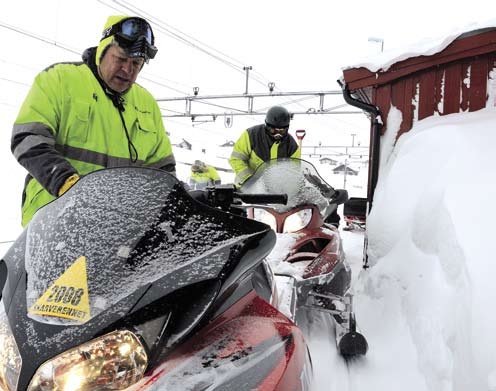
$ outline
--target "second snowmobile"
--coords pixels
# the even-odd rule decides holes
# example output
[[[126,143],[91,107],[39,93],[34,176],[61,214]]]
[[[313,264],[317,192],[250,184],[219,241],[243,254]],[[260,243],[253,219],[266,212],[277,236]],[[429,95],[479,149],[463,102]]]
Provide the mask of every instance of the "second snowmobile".
[[[278,236],[278,244],[268,258],[281,287],[287,286],[286,292],[281,298],[280,309],[296,322],[298,318],[298,311],[309,308],[331,314],[335,325],[337,346],[340,353],[346,357],[365,355],[368,349],[368,344],[365,338],[358,330],[353,305],[353,296],[350,289],[351,277],[351,269],[346,259],[338,229],[332,225],[325,223],[326,218],[336,211],[337,206],[348,200],[348,192],[343,189],[335,189],[325,182],[311,163],[298,159],[288,158],[284,159],[274,159],[264,163],[242,186],[241,191],[246,194],[255,193],[276,194],[281,192],[288,195],[288,202],[284,205],[255,205],[248,207],[249,216],[270,225]]]

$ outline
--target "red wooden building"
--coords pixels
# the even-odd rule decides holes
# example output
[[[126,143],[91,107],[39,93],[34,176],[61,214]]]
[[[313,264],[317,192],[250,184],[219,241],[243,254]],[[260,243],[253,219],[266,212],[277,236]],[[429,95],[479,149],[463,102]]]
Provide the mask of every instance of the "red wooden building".
[[[496,81],[496,28],[486,28],[463,33],[442,50],[432,55],[421,55],[396,62],[387,69],[374,72],[362,67],[343,70],[343,91],[346,102],[372,113],[372,121],[369,184],[369,202],[372,202],[374,188],[377,181],[378,165],[378,153],[380,146],[380,137],[387,129],[388,114],[392,105],[402,112],[402,121],[396,138],[410,130],[415,122],[433,115],[443,115],[460,112],[475,111],[496,104],[488,100],[488,88],[493,77]]]

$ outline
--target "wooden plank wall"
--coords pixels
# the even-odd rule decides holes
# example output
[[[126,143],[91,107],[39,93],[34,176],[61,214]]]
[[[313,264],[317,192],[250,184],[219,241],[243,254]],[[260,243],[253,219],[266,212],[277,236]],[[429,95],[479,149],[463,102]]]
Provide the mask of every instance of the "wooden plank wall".
[[[392,104],[402,112],[403,119],[397,137],[410,130],[415,122],[436,114],[443,115],[466,111],[476,111],[486,107],[488,78],[491,70],[496,69],[496,53],[491,53],[487,55],[474,57],[457,61],[440,66],[435,66],[374,88],[372,99],[374,104],[381,110],[384,124],[383,133],[387,128],[387,117]]]

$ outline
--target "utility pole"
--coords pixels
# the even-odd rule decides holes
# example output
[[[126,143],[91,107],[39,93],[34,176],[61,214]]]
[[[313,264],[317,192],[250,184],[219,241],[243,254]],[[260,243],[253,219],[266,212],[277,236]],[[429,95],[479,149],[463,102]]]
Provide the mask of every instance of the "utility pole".
[[[380,43],[381,45],[381,53],[383,52],[384,46],[384,40],[383,38],[373,37],[369,37],[368,40],[369,42],[373,42]]]
[[[249,71],[252,70],[252,66],[246,66],[242,68],[244,69],[242,70],[246,71],[246,76],[245,91],[245,95],[248,95],[248,91],[249,75]]]
[[[344,180],[343,189],[347,190],[346,189],[346,183],[347,171],[348,163],[348,159],[345,159],[344,177]]]
[[[354,139],[356,135],[357,134],[351,134],[352,138],[352,147],[354,147]]]

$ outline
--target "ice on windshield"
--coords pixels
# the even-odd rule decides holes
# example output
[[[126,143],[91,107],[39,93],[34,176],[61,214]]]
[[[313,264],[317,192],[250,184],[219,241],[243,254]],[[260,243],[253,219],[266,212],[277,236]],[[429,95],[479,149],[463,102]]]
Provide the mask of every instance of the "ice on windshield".
[[[295,206],[313,204],[317,206],[323,215],[329,204],[329,200],[334,191],[319,175],[313,165],[305,161],[297,159],[274,159],[265,163],[257,169],[256,173],[244,183],[241,189],[243,193],[256,194],[279,194],[284,193],[288,195],[288,201],[286,205],[272,205],[277,212],[282,213],[294,208]]]
[[[112,306],[126,296],[149,283],[168,275],[164,290],[172,291],[192,282],[216,277],[227,261],[234,247],[246,238],[260,231],[260,226],[236,223],[236,218],[200,206],[188,197],[179,182],[173,177],[159,170],[135,169],[110,169],[91,174],[83,178],[65,195],[40,210],[28,227],[25,258],[28,277],[27,304],[29,309],[67,273],[72,273],[71,279],[82,283],[81,269],[76,268],[84,257],[91,317]],[[84,323],[58,316],[42,316],[30,314],[32,318],[45,322],[63,324]],[[79,287],[66,287],[59,300],[71,301]],[[71,297],[65,293],[72,288]]]

